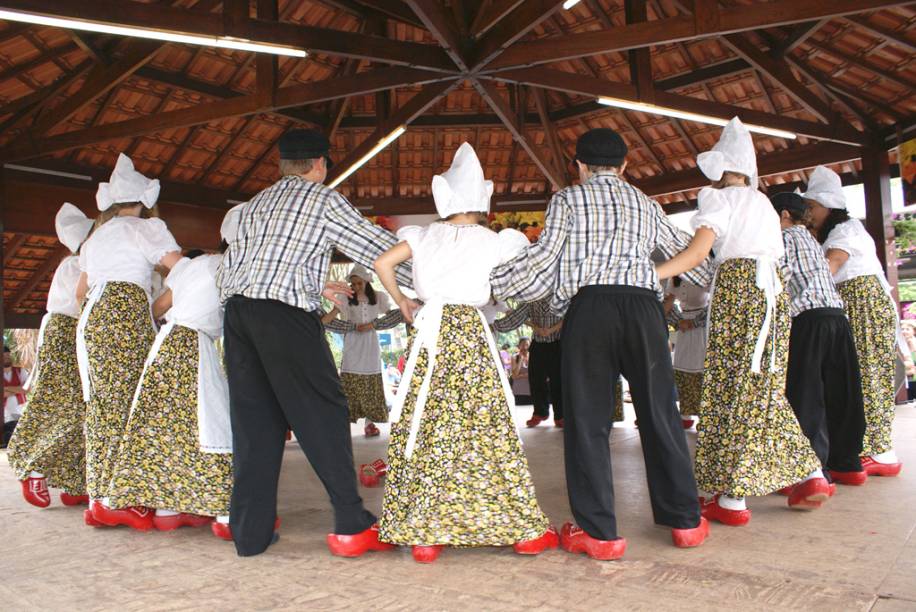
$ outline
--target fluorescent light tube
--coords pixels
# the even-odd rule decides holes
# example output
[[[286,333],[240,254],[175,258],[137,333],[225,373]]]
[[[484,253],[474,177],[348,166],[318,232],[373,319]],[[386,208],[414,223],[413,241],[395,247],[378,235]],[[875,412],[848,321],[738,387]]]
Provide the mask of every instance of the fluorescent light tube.
[[[666,116],[674,118],[720,126],[724,126],[728,123],[727,119],[678,110],[666,107],[615,98],[599,97],[598,102],[605,105],[625,109]],[[788,139],[796,139],[797,135],[789,131],[750,124],[744,124],[749,131],[770,136]]]
[[[335,179],[328,185],[331,188],[335,188],[347,178],[381,151],[392,142],[402,135],[406,130],[406,126],[402,125],[380,140],[372,149]]]
[[[132,37],[144,38],[185,44],[236,49],[240,50],[298,57],[304,57],[308,54],[304,50],[222,36],[212,36],[189,34],[164,30],[150,29],[91,21],[87,21],[12,11],[0,9],[0,19],[61,28]]]
[[[567,0],[563,3],[562,7],[563,9],[568,10],[574,6],[579,3],[580,0]]]

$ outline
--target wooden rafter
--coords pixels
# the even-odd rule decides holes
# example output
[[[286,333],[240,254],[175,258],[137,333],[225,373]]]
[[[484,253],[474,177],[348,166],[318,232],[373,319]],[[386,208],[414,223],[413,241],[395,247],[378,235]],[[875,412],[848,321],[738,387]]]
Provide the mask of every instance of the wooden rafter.
[[[892,44],[906,50],[911,53],[916,53],[916,40],[907,35],[907,31],[894,31],[875,24],[870,21],[867,16],[861,15],[849,15],[842,18],[857,27],[869,32],[874,36],[888,40]]]
[[[515,139],[554,187],[557,190],[565,185],[565,180],[552,166],[534,146],[524,133],[522,128],[518,123],[513,111],[509,105],[502,97],[492,81],[477,79],[471,80],[475,88],[502,121]]]
[[[545,138],[552,156],[555,170],[555,175],[563,181],[560,187],[568,186],[567,173],[567,161],[555,128],[548,115],[548,106],[544,90],[536,87],[530,88],[541,124],[545,134]]]
[[[440,0],[403,0],[413,10],[446,53],[461,71],[467,71],[470,63],[466,57],[466,51],[460,30],[452,14],[446,11]]]
[[[810,22],[796,24],[791,30],[786,38],[779,42],[777,47],[771,49],[770,54],[774,59],[779,59],[803,43],[816,31],[829,20],[827,18]]]
[[[787,130],[814,138],[854,144],[866,144],[867,137],[850,126],[837,124],[829,125],[754,110],[722,103],[661,91],[655,91],[656,103],[665,107],[728,119],[737,115],[747,123]],[[502,72],[489,76],[496,79],[530,84],[577,94],[597,97],[606,96],[635,101],[639,101],[634,87],[566,72],[537,67]]]
[[[870,62],[866,59],[860,56],[856,56],[838,49],[834,46],[829,46],[825,44],[811,40],[805,43],[810,47],[821,53],[825,53],[849,64],[870,72],[887,81],[893,83],[909,90],[916,90],[916,81],[912,81],[902,73],[897,73],[882,68]]]
[[[16,233],[7,245],[3,245],[3,269],[7,268],[12,259],[14,259],[18,250],[28,241],[28,234],[20,234]]]
[[[50,10],[46,0],[1,0],[0,7],[78,19],[82,19],[148,28],[156,28],[210,36],[227,36],[303,48],[315,53],[361,58],[379,62],[454,72],[454,65],[444,51],[434,46],[418,43],[398,41],[354,32],[250,18],[225,19],[222,15],[188,9],[115,0],[94,0],[90,2],[58,3]]]
[[[450,91],[458,85],[458,80],[453,79],[446,81],[434,82],[426,85],[405,104],[400,107],[375,129],[372,134],[360,144],[351,150],[344,159],[336,163],[334,168],[329,172],[328,181],[333,180],[366,154],[383,138],[400,126],[410,124],[411,121],[431,107]]]
[[[12,143],[0,151],[0,160],[7,161],[31,158],[58,151],[66,150],[108,140],[206,123],[222,118],[270,111],[275,109],[319,102],[411,84],[423,84],[442,80],[448,77],[438,73],[399,67],[379,69],[351,77],[337,78],[277,89],[272,105],[265,105],[257,94],[213,102],[151,116],[146,116],[61,134],[32,141]]]
[[[48,53],[42,54],[31,60],[18,64],[7,69],[0,73],[0,82],[19,77],[55,59],[79,50],[79,48],[76,44],[71,42],[53,48]]]
[[[484,36],[480,39],[477,48],[477,62],[474,68],[477,70],[486,65],[502,53],[508,47],[523,37],[535,27],[561,8],[563,0],[525,0],[500,21]]]
[[[138,68],[151,60],[163,44],[158,41],[136,39],[130,41],[122,56],[110,64],[100,64],[91,70],[81,88],[34,124],[30,130],[35,137],[43,135],[81,111],[101,96],[113,91],[118,85],[131,76]]]
[[[50,253],[47,259],[31,276],[6,304],[7,308],[14,309],[30,295],[40,283],[44,281],[56,268],[63,257],[67,255],[69,251],[66,247],[59,245]]]
[[[788,65],[784,61],[778,60],[763,52],[743,34],[728,34],[722,38],[736,53],[756,68],[777,82],[786,92],[790,96],[822,121],[829,122],[834,119],[835,113],[827,104],[796,79]]]
[[[701,31],[693,16],[683,15],[619,27],[611,34],[605,31],[595,31],[566,35],[562,39],[548,38],[513,45],[487,66],[487,70],[554,62],[592,55],[597,55],[654,45],[668,44],[695,38],[775,26],[863,12],[877,8],[907,3],[902,1],[869,0],[775,0],[777,1],[732,7],[719,7],[715,14],[717,19],[704,22],[705,26]],[[718,23],[718,27],[710,28],[708,23]]]
[[[481,5],[470,26],[470,33],[473,37],[477,38],[483,35],[499,21],[510,13],[521,4],[523,0],[485,0]]]

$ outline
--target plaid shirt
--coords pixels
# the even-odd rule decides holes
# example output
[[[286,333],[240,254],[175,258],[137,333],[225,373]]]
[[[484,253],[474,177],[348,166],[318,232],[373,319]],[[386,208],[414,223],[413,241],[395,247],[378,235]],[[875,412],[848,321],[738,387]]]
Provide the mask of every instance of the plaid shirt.
[[[494,328],[501,333],[506,333],[515,329],[530,320],[534,326],[541,328],[551,328],[562,321],[562,317],[555,315],[550,309],[550,301],[548,297],[535,302],[525,303],[507,313],[501,318],[494,321]],[[558,329],[545,337],[534,332],[533,337],[534,342],[547,343],[556,341],[560,339],[561,329]]]
[[[807,229],[799,224],[782,231],[785,249],[784,274],[787,270],[787,287],[790,297],[790,313],[793,318],[807,310],[818,308],[843,308],[844,304],[837,291],[821,247]]]
[[[666,216],[659,204],[612,173],[598,173],[582,184],[562,190],[554,195],[548,208],[544,230],[537,243],[510,261],[494,269],[491,275],[492,293],[499,299],[514,297],[525,302],[533,302],[552,294],[551,310],[563,314],[580,288],[590,285],[628,285],[656,291],[661,300],[662,292],[651,255],[657,248],[670,258],[688,246],[691,237],[676,227]],[[708,286],[711,279],[708,261],[681,276],[698,286]]]
[[[217,278],[222,302],[234,295],[242,295],[250,298],[276,300],[310,311],[321,310],[320,294],[325,284],[332,252],[336,248],[357,262],[371,269],[376,258],[398,242],[395,236],[364,218],[342,195],[323,185],[295,176],[286,176],[255,196],[242,210],[237,237],[226,252]],[[412,288],[410,265],[401,265],[397,269],[398,283]]]

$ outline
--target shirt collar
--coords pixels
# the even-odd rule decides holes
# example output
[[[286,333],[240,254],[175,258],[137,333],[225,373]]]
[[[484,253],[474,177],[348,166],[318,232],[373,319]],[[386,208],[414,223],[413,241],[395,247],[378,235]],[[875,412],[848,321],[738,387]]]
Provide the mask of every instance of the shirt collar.
[[[600,171],[595,173],[588,179],[587,183],[592,183],[602,181],[621,180],[618,174],[610,171]]]

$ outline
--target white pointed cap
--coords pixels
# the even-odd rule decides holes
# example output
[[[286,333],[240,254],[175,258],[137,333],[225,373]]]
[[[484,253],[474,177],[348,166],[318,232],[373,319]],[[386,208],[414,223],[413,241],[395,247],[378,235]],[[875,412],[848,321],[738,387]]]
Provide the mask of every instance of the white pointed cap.
[[[494,188],[493,182],[485,179],[480,162],[472,146],[465,141],[458,149],[448,170],[440,175],[434,175],[432,182],[432,191],[437,211],[441,218],[464,212],[478,212],[487,213]]]
[[[221,238],[228,243],[233,242],[237,236],[242,210],[244,203],[235,206],[227,211],[221,224],[220,231]]]
[[[814,200],[829,209],[846,209],[846,198],[843,191],[841,179],[837,173],[823,166],[817,166],[812,172],[808,181],[807,190],[800,195],[806,199]]]
[[[160,188],[159,179],[150,179],[135,170],[132,160],[121,152],[109,182],[100,182],[96,197],[98,209],[103,212],[115,204],[134,202],[140,202],[147,208],[152,208],[158,199]]]
[[[64,203],[56,215],[55,220],[55,228],[59,241],[63,244],[73,253],[77,252],[81,245],[85,240],[89,233],[93,225],[94,221],[86,216],[80,209],[70,203]]]
[[[368,269],[363,266],[359,264],[354,264],[349,273],[347,277],[348,279],[355,276],[362,279],[366,282],[371,282],[372,278],[372,274]]]
[[[713,181],[719,181],[725,171],[735,172],[749,177],[751,186],[756,188],[757,182],[757,173],[756,154],[750,133],[738,117],[733,117],[723,129],[720,139],[711,151],[700,153],[697,158],[697,165],[706,177]]]

